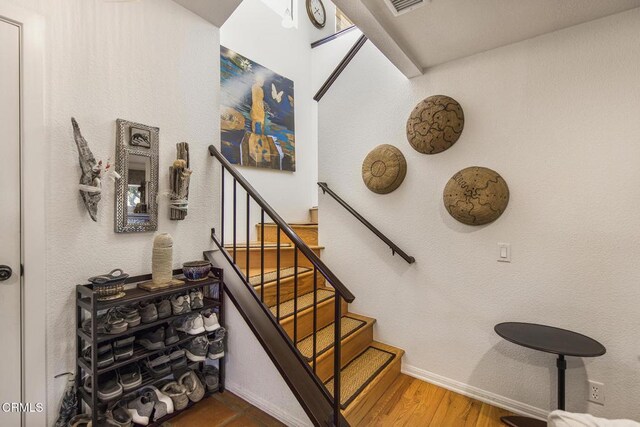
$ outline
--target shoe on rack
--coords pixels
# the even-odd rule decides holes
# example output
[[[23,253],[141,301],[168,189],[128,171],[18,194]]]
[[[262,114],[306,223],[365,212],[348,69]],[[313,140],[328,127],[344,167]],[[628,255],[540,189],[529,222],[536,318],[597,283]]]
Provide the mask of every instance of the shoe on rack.
[[[176,343],[180,340],[180,338],[177,331],[174,326],[169,325],[165,330],[165,345],[168,346],[174,345]]]
[[[178,383],[186,388],[186,392],[189,399],[194,403],[200,401],[204,397],[205,391],[204,387],[201,382],[193,371],[189,369],[189,371],[182,375],[179,380]]]
[[[170,317],[172,314],[172,307],[171,303],[168,298],[164,298],[162,299],[156,303],[158,315],[159,320],[160,319],[164,319]]]
[[[117,375],[119,383],[122,385],[124,393],[136,388],[142,384],[142,377],[140,367],[137,363],[134,363],[123,367],[117,370]]]
[[[179,349],[174,351],[169,354],[170,360],[171,369],[174,373],[177,372],[183,373],[182,370],[186,370],[188,364],[186,356],[186,353],[184,349]]]
[[[193,339],[187,343],[184,347],[185,352],[186,356],[189,360],[194,362],[198,362],[206,360],[207,352],[209,345],[207,338],[204,336],[198,336]]]
[[[117,361],[129,359],[133,356],[135,336],[128,337],[113,341],[113,345],[114,359]]]
[[[220,326],[217,315],[212,309],[208,309],[201,312],[203,319],[205,330],[211,333],[221,327]]]
[[[185,332],[190,335],[197,335],[205,332],[204,323],[202,316],[198,313],[194,313],[176,320],[173,325],[177,331]]]
[[[215,339],[209,343],[207,357],[212,360],[221,359],[224,355],[224,339]]]
[[[208,391],[212,392],[218,390],[219,386],[219,370],[214,366],[209,365],[205,365],[201,372],[204,378],[204,382],[206,386]]]
[[[214,334],[214,339],[216,340],[220,339],[221,340],[225,338],[226,334],[226,329],[223,327],[221,327],[217,329]]]
[[[162,326],[154,331],[146,334],[141,337],[137,340],[139,344],[148,350],[157,350],[165,348],[165,330]]]
[[[140,392],[144,393],[150,392],[155,394],[157,401],[163,404],[162,411],[165,415],[174,413],[174,406],[173,401],[170,396],[166,395],[153,385],[144,387]],[[160,417],[154,416],[155,419],[162,418]]]
[[[149,424],[151,415],[154,409],[155,403],[149,396],[145,395],[141,395],[136,398],[130,401],[126,404],[126,408],[131,416],[134,423],[145,426]]]
[[[123,401],[119,401],[112,408],[108,410],[106,414],[106,418],[112,422],[114,426],[123,427],[131,427],[133,424],[133,420],[131,415],[126,408],[126,406]]]
[[[189,402],[189,398],[187,396],[186,388],[174,381],[168,383],[161,388],[161,391],[172,399],[174,406],[174,410],[178,411],[182,410],[186,408]]]
[[[117,399],[123,395],[123,387],[118,381],[115,375],[108,375],[99,379],[98,385],[97,396],[100,401],[105,402],[109,402]],[[84,387],[86,391],[91,392],[91,377],[86,377]]]
[[[109,343],[101,345],[98,349],[97,368],[102,368],[107,367],[114,363],[114,353],[112,349],[112,345]],[[91,347],[89,346],[82,351],[82,356],[90,365],[91,361]]]
[[[204,307],[202,290],[198,288],[192,290],[189,294],[190,300],[190,305],[192,310],[196,309],[200,309]]]
[[[141,323],[141,317],[137,308],[129,306],[116,307],[117,312],[127,323],[129,328],[137,326]]]
[[[121,315],[117,312],[115,308],[111,308],[104,314],[97,316],[96,322],[97,324],[97,330],[98,334],[118,334],[126,331],[128,327],[127,323]],[[92,319],[88,319],[83,322],[83,330],[91,336],[92,329]]]
[[[81,414],[74,416],[69,422],[69,427],[87,427],[88,425],[92,420],[91,416],[86,414]]]
[[[186,313],[191,311],[190,300],[188,295],[173,295],[170,300],[172,306],[173,314],[178,315]]]
[[[170,374],[171,374],[171,367],[170,363],[171,361],[169,356],[164,354],[154,358],[149,358],[145,361],[145,365],[150,374],[155,378],[162,378]]]
[[[142,301],[136,306],[140,314],[142,323],[150,323],[158,320],[158,313],[156,305],[154,303],[147,301]]]

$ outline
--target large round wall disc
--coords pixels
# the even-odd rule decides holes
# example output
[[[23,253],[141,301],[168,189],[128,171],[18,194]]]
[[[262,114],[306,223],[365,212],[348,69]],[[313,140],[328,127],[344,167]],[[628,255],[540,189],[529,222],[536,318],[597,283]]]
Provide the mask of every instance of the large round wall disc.
[[[362,169],[362,177],[365,184],[371,191],[380,194],[386,194],[391,192],[398,188],[405,178],[407,167],[406,161],[403,155],[399,149],[391,145],[383,144],[373,149],[366,157],[363,162]]]
[[[497,219],[507,207],[509,199],[509,189],[504,179],[496,172],[490,169],[482,167],[469,167],[458,172],[449,180],[445,187],[443,197],[445,207],[452,217],[465,224],[472,225],[481,225],[489,223]]]
[[[420,102],[413,110],[407,122],[406,131],[408,141],[415,150],[425,154],[436,154],[448,149],[457,141],[461,134],[464,126],[464,116],[462,108],[458,102],[452,98],[442,95],[436,95],[427,98]]]

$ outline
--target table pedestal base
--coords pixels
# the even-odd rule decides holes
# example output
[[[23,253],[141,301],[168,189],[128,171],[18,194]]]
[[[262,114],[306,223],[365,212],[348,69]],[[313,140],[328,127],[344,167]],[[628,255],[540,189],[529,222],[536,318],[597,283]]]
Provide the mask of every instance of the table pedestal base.
[[[501,421],[505,424],[512,427],[547,427],[547,422],[539,420],[527,417],[519,416],[504,416],[506,417],[501,417]]]

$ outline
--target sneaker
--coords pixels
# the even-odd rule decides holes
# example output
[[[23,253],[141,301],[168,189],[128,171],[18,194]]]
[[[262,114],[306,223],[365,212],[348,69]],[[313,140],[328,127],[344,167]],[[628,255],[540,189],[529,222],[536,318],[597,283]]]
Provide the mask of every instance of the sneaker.
[[[116,310],[119,315],[123,317],[123,318],[127,323],[129,328],[137,326],[141,323],[141,317],[137,308],[124,306],[122,307],[117,307]]]
[[[203,319],[205,330],[209,332],[212,332],[220,328],[220,324],[219,324],[217,315],[212,309],[208,309],[201,312]]]
[[[106,417],[116,426],[121,427],[131,427],[133,423],[132,416],[127,410],[124,402],[120,401],[106,413]]]
[[[217,329],[214,334],[214,338],[215,340],[220,339],[224,339],[226,335],[226,329],[222,327],[221,327]]]
[[[117,370],[117,375],[119,383],[122,385],[124,392],[127,392],[136,388],[142,384],[142,377],[140,368],[138,364],[134,363]]]
[[[137,306],[138,310],[140,314],[142,323],[150,323],[158,320],[158,313],[156,305],[151,302],[145,301],[141,301]]]
[[[161,319],[167,318],[171,316],[172,314],[172,309],[171,302],[167,299],[162,299],[156,304],[157,306],[158,318]]]
[[[215,339],[209,343],[207,357],[212,360],[221,359],[224,355],[224,344],[223,339]]]
[[[173,325],[177,331],[185,332],[190,335],[197,335],[205,332],[204,323],[202,316],[199,313],[195,313],[176,320]]]
[[[161,378],[170,374],[171,374],[171,367],[170,363],[171,361],[168,355],[161,355],[154,358],[149,358],[145,361],[145,365],[151,375],[155,378]]]
[[[189,295],[190,299],[190,305],[192,310],[195,309],[199,309],[204,307],[203,298],[203,294],[201,289],[193,289],[190,293]]]
[[[176,295],[171,297],[170,301],[172,306],[173,312],[174,316],[175,315],[183,314],[191,311],[190,300],[188,295]]]
[[[183,373],[182,371],[187,369],[188,364],[186,356],[186,353],[184,349],[179,349],[169,354],[170,360],[171,369],[174,373],[178,372]]]
[[[187,396],[186,388],[174,381],[168,383],[162,387],[161,391],[172,399],[174,406],[174,410],[180,411],[186,408],[189,402],[189,398]]]
[[[198,402],[204,397],[205,391],[204,387],[194,372],[190,370],[181,376],[178,381],[179,384],[185,387],[188,398],[193,402]]]
[[[104,378],[100,378],[97,392],[97,396],[100,401],[105,402],[109,402],[117,399],[123,395],[123,390],[122,386],[114,375],[110,375]],[[86,377],[84,387],[88,393],[91,393],[92,385],[91,377]]]
[[[129,345],[116,348],[113,352],[115,361],[127,360],[128,359],[132,357],[134,352],[134,348],[133,343],[129,344]]]
[[[149,424],[151,415],[154,409],[155,403],[151,398],[144,394],[127,403],[126,408],[131,416],[134,423],[145,426]]]
[[[156,350],[165,348],[165,329],[162,327],[152,332],[148,333],[144,335],[138,339],[138,343],[146,349],[149,350]]]
[[[205,365],[202,370],[202,374],[204,378],[204,382],[206,386],[208,391],[212,392],[218,390],[219,384],[219,371],[216,367],[209,365]]]
[[[160,411],[164,414],[159,417],[157,413],[154,417],[156,420],[174,412],[174,405],[172,399],[168,396],[160,391],[159,389],[154,386],[150,385],[145,387],[140,391],[143,393],[153,393],[155,396],[157,402],[161,403]],[[156,406],[156,412],[158,409]],[[158,403],[155,404],[158,405]]]
[[[170,346],[176,343],[180,340],[177,330],[172,326],[170,325],[166,328],[165,333],[165,344],[166,346]]]
[[[114,355],[111,344],[108,343],[98,347],[98,352],[97,367],[102,368],[107,367],[114,363]],[[90,364],[91,362],[91,347],[86,347],[82,353],[83,358]]]
[[[128,327],[127,323],[121,315],[113,308],[105,313],[97,317],[96,321],[97,323],[97,330],[98,334],[118,334],[126,331]],[[83,330],[90,335],[92,331],[92,319],[88,319],[83,322]]]
[[[206,360],[207,352],[209,345],[207,338],[203,336],[199,336],[188,342],[184,348],[186,356],[189,360],[194,362],[198,362]]]

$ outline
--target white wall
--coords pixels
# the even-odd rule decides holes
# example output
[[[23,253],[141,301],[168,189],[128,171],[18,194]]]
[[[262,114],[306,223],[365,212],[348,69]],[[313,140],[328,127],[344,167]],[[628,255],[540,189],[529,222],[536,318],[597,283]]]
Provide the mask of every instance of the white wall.
[[[411,374],[438,381],[515,408],[539,414],[555,406],[555,364],[553,356],[518,347],[500,339],[493,331],[495,323],[514,320],[544,323],[576,330],[600,340],[607,348],[607,355],[594,359],[570,359],[567,377],[567,409],[607,416],[640,419],[640,363],[638,339],[640,288],[637,202],[640,198],[640,120],[638,73],[640,60],[640,8],[439,66],[414,79],[407,80],[368,42],[320,103],[319,177],[418,260],[415,265],[407,265],[330,198],[320,195],[320,239],[327,248],[322,257],[357,297],[351,310],[378,318],[375,331],[378,339],[405,349],[404,369]],[[494,223],[480,228],[462,225],[449,216],[442,204],[442,191],[448,179],[458,170],[473,165],[491,167],[505,178],[511,190],[511,201],[504,215]],[[404,130],[407,117],[417,102],[434,94],[446,94],[460,101],[467,121],[461,139],[448,151],[428,157],[410,148]],[[365,188],[360,175],[362,160],[372,148],[386,142],[400,147],[409,165],[404,185],[390,195],[376,195]],[[606,406],[586,403],[586,378],[605,383]],[[509,264],[496,262],[498,241],[512,243],[513,261]]]
[[[167,190],[168,168],[175,157],[175,143],[182,141],[190,142],[193,170],[189,216],[182,222],[169,221],[167,200],[160,199],[159,231],[172,233],[175,240],[174,267],[187,260],[201,258],[202,251],[211,247],[208,230],[215,218],[212,162],[205,148],[219,136],[218,106],[219,68],[218,56],[219,30],[169,0],[148,0],[132,3],[110,3],[98,0],[30,1],[14,0],[17,5],[30,8],[43,15],[46,27],[46,55],[45,72],[47,147],[47,283],[42,283],[42,291],[47,293],[47,367],[49,424],[54,420],[66,379],[52,379],[56,374],[74,370],[75,341],[74,290],[76,284],[86,282],[86,278],[119,267],[133,275],[149,273],[153,233],[118,235],[113,232],[114,187],[107,183],[99,209],[98,223],[91,221],[78,194],[77,187],[80,173],[70,120],[74,115],[96,158],[115,158],[115,119],[122,118],[160,127],[160,191]]]

